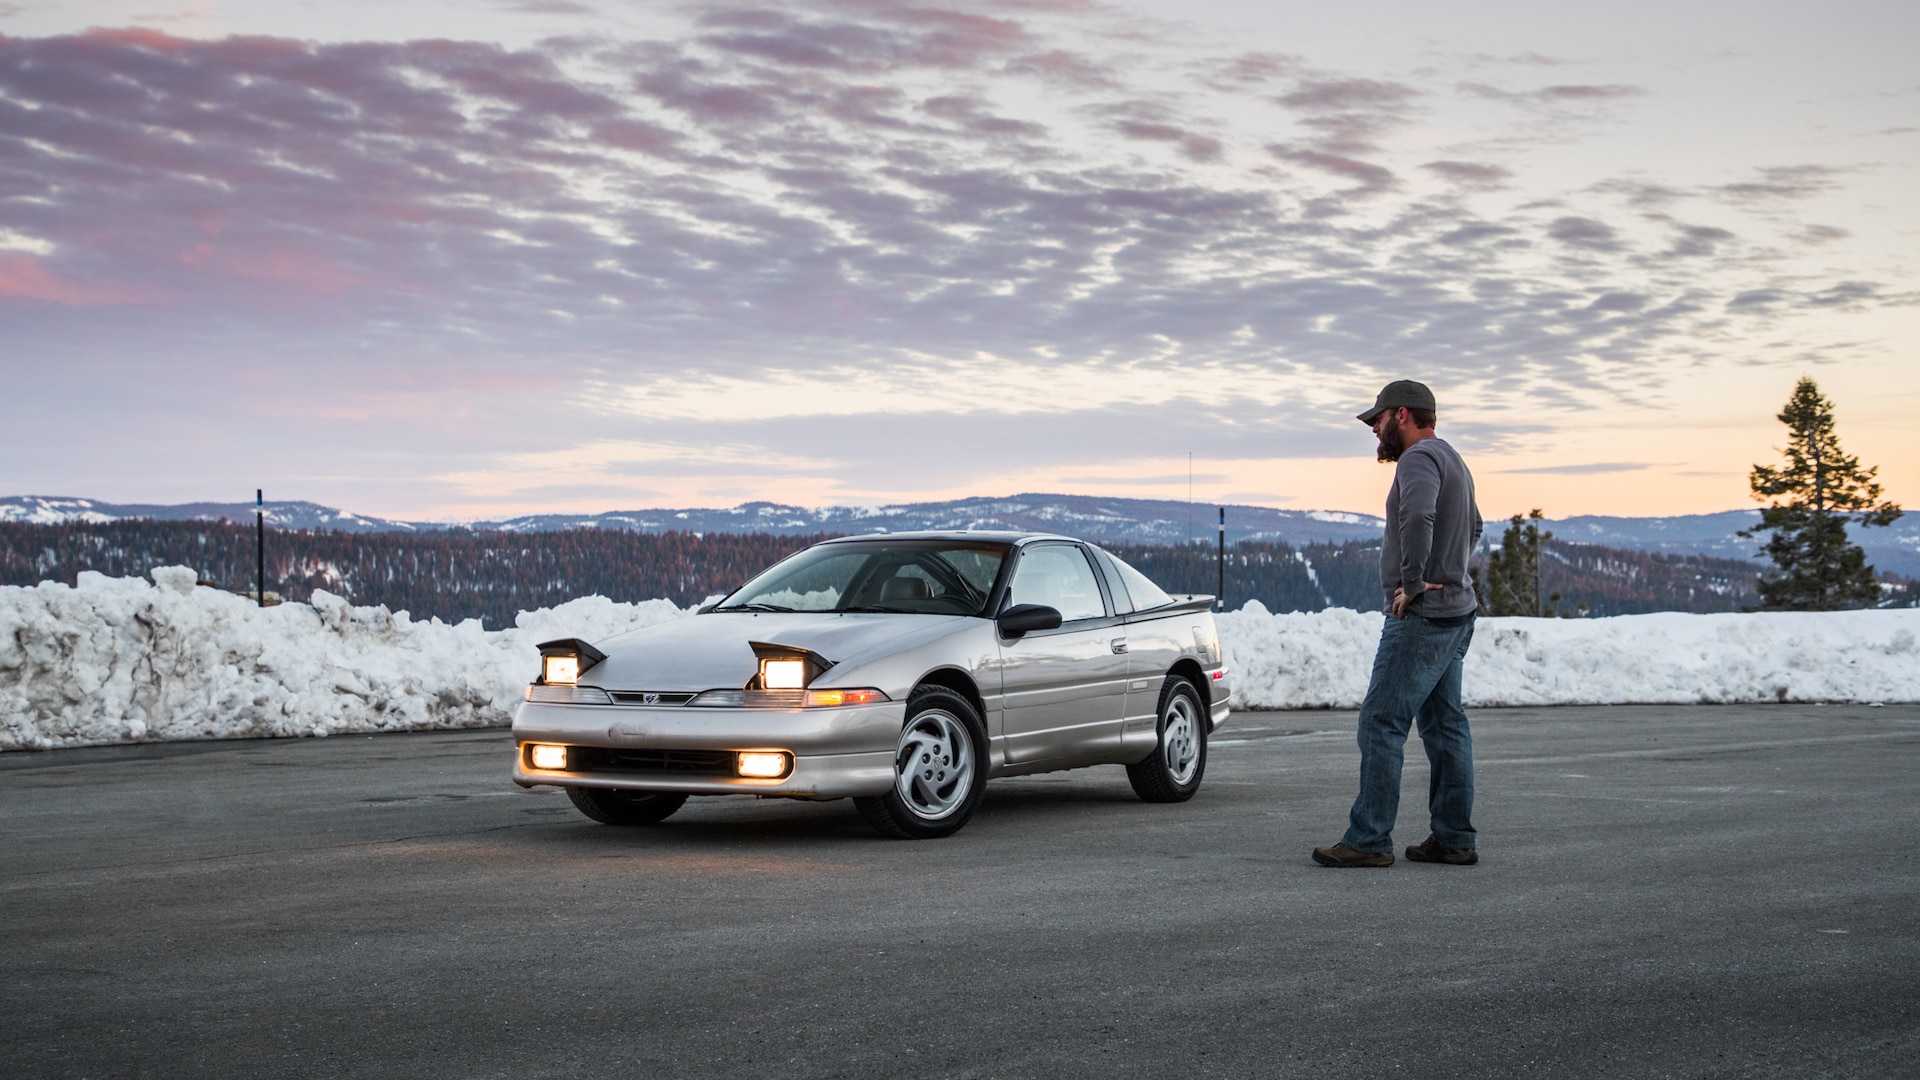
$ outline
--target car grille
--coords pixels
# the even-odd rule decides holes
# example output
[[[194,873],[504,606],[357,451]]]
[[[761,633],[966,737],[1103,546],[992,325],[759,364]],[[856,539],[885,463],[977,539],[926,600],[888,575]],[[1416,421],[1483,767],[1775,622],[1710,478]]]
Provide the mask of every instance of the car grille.
[[[732,776],[736,773],[735,754],[731,751],[715,750],[637,749],[593,748],[582,747],[573,751],[577,758],[572,767],[575,772],[600,773],[698,775]]]
[[[684,692],[639,692],[609,692],[613,703],[624,705],[645,705],[674,706],[683,705],[693,697],[694,693]]]

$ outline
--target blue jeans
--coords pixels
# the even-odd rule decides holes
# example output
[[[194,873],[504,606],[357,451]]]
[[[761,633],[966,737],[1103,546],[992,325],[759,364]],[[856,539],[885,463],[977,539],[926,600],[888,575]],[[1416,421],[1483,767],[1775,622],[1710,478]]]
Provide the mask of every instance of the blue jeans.
[[[1473,763],[1469,721],[1461,705],[1462,662],[1472,639],[1474,618],[1470,614],[1457,626],[1441,626],[1415,615],[1399,619],[1387,616],[1366,696],[1358,717],[1358,743],[1361,754],[1360,787],[1343,841],[1359,851],[1380,852],[1393,850],[1391,831],[1398,811],[1405,740],[1414,721],[1430,764],[1429,808],[1432,832],[1446,847],[1475,848],[1476,833],[1471,822],[1473,798]]]

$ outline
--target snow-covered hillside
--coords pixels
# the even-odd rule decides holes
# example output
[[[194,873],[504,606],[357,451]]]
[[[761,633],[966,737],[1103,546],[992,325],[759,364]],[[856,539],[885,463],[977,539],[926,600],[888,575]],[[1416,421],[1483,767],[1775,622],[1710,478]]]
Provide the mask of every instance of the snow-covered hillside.
[[[83,573],[78,586],[0,587],[0,750],[171,740],[311,735],[504,724],[536,666],[536,642],[566,635],[595,639],[688,614],[666,600],[621,605],[596,596],[521,615],[514,629],[484,632],[477,623],[417,622],[382,608],[355,607],[322,592],[313,603],[260,609],[243,598],[195,584],[192,570],[156,568],[153,582]],[[1479,624],[1465,679],[1468,704],[1479,706],[1633,702],[1920,701],[1920,609],[1824,614],[1708,615],[1662,614],[1587,620],[1485,619]],[[1275,616],[1252,604],[1220,617],[1223,641],[1243,706],[1259,708],[1354,708],[1363,692],[1381,617],[1348,610]]]

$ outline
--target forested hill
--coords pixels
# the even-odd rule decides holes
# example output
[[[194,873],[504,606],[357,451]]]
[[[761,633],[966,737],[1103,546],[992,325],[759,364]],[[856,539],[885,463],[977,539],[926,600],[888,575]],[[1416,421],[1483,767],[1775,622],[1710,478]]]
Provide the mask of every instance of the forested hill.
[[[480,617],[489,628],[511,625],[514,614],[597,593],[623,602],[665,598],[685,606],[730,590],[770,563],[820,538],[816,536],[669,532],[654,534],[590,528],[525,534],[447,532],[418,534],[269,529],[267,535],[268,590],[303,601],[318,587],[361,603],[450,620]],[[139,576],[159,565],[189,565],[211,584],[249,593],[255,576],[254,529],[225,522],[125,520],[51,525],[0,523],[0,584],[31,585],[46,579],[72,584],[87,569],[113,576]],[[1543,559],[1546,591],[1562,593],[1561,610],[1603,615],[1665,610],[1726,612],[1757,603],[1751,562],[1552,543]],[[1234,609],[1254,598],[1274,612],[1311,611],[1333,606],[1369,610],[1379,607],[1378,543],[1311,544],[1296,548],[1280,542],[1245,542],[1229,549],[1225,598]],[[1172,592],[1214,593],[1217,572],[1214,546],[1108,545]]]
[[[343,531],[353,533],[567,532],[585,528],[632,532],[753,533],[799,536],[971,528],[1061,532],[1103,544],[1170,545],[1214,540],[1216,507],[1163,500],[1030,493],[998,498],[974,498],[876,507],[803,507],[754,501],[733,507],[615,511],[591,514],[547,514],[461,524],[382,519],[302,501],[267,501],[260,509],[269,528]],[[1738,535],[1758,522],[1757,509],[1666,517],[1575,516],[1541,523],[1563,541],[1623,550],[1750,560],[1757,558],[1760,542]],[[252,523],[256,508],[252,503],[116,504],[92,499],[48,496],[0,496],[0,521],[27,524],[99,523],[136,519]],[[1302,546],[1378,540],[1385,523],[1373,514],[1230,505],[1225,508],[1227,542],[1266,541]],[[1849,541],[1862,547],[1871,566],[1900,575],[1920,577],[1920,514],[1907,514],[1887,527],[1849,528]],[[1498,537],[1500,513],[1491,515],[1488,540]]]
[[[590,529],[525,535],[497,533],[347,533],[339,530],[266,530],[266,589],[290,600],[305,600],[320,588],[362,605],[379,605],[451,621],[479,617],[488,628],[511,626],[518,611],[549,607],[583,595],[603,595],[622,602],[662,598],[684,605],[730,590],[767,565],[821,537],[742,534],[640,533]],[[0,524],[0,584],[25,585],[48,579],[73,584],[81,571],[92,570],[112,576],[138,576],[159,565],[194,567],[203,581],[238,592],[252,593],[256,576],[255,530],[250,524],[132,520],[54,525]]]

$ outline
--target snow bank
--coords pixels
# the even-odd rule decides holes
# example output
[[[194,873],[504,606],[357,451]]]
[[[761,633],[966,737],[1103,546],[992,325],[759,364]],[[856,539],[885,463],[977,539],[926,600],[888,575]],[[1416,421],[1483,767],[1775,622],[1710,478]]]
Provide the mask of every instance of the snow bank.
[[[1920,609],[1826,613],[1702,614],[1666,613],[1587,619],[1480,618],[1463,675],[1463,698],[1468,706],[1807,701],[1920,702]],[[1314,614],[1270,614],[1255,601],[1218,619],[1239,705],[1251,708],[1357,708],[1363,698],[1384,616],[1336,609]]]
[[[381,607],[354,607],[342,598],[316,591],[312,603],[260,608],[247,598],[195,585],[192,569],[169,567],[153,570],[154,583],[82,572],[76,588],[48,582],[32,588],[0,587],[0,750],[171,740],[307,735],[502,725],[536,669],[536,643],[568,635],[596,639],[685,614],[668,600],[622,605],[597,596],[518,616],[516,629],[488,632],[471,620],[455,625],[415,621]]]
[[[571,635],[593,640],[688,614],[667,600],[622,605],[594,596],[519,616],[513,629],[485,632],[474,620],[447,626],[316,592],[313,602],[261,609],[245,598],[195,585],[193,571],[176,567],[153,570],[154,583],[82,573],[77,586],[0,587],[0,750],[188,739],[310,735],[505,724],[535,668],[537,642]],[[1486,619],[1479,623],[1465,673],[1469,705],[1818,701],[1920,701],[1920,609],[1822,614],[1710,615],[1663,614],[1584,620]],[[1220,617],[1222,638],[1241,706],[1258,708],[1354,708],[1363,696],[1382,616],[1348,611],[1276,615],[1253,603]]]

